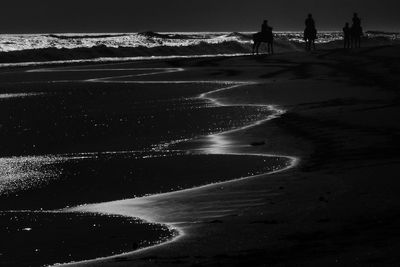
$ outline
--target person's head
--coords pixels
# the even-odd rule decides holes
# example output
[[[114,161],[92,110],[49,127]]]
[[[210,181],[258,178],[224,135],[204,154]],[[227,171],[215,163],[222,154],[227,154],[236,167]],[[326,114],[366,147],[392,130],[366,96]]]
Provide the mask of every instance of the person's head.
[[[346,22],[345,27],[348,28],[349,27],[349,23],[347,22]]]
[[[263,22],[264,24],[268,24],[268,20],[264,20]]]
[[[308,14],[308,18],[312,18],[312,14],[310,14],[312,13]]]
[[[354,13],[354,17],[358,17],[358,15],[355,11]]]

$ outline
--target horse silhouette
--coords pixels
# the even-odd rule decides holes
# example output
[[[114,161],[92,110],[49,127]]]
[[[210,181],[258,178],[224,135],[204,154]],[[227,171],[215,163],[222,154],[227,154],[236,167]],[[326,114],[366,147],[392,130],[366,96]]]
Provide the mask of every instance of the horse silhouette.
[[[306,50],[311,50],[312,47],[315,51],[315,41],[317,38],[317,31],[315,26],[315,22],[310,13],[308,16],[308,17],[305,22],[306,26],[306,28],[304,32],[304,40],[306,43]]]
[[[253,54],[259,54],[259,49],[262,43],[266,43],[267,45],[267,49],[268,53],[272,54],[274,53],[273,44],[273,34],[264,35],[264,34],[260,32],[253,35]]]
[[[262,43],[266,43],[267,45],[267,49],[269,54],[273,54],[274,53],[273,48],[273,41],[274,37],[273,36],[272,27],[268,26],[268,24],[266,20],[262,25],[262,31],[257,33],[253,35],[253,54],[259,54],[259,49]]]

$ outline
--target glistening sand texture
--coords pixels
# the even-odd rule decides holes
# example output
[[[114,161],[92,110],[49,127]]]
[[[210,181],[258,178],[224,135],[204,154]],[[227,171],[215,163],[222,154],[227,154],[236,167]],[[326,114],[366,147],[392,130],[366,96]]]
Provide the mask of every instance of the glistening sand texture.
[[[165,158],[165,166],[183,166],[175,159],[174,163],[168,162],[168,153],[175,157],[184,151],[168,151],[168,143],[162,143],[161,145],[151,148],[153,155],[149,156],[139,154],[138,159],[135,151],[110,151],[60,154],[39,157],[12,158],[4,159],[3,166],[9,166],[5,173],[9,176],[11,181],[5,183],[4,187],[10,191],[6,193],[6,201],[2,201],[2,208],[7,210],[15,208],[47,209],[65,205],[69,205],[102,200],[107,200],[101,196],[102,190],[99,190],[104,185],[93,180],[95,195],[85,193],[84,189],[82,194],[74,194],[74,198],[69,198],[63,197],[64,192],[72,192],[81,190],[81,185],[76,183],[77,188],[72,187],[68,186],[68,183],[74,184],[72,178],[81,176],[86,177],[102,175],[111,177],[113,172],[107,173],[107,165],[111,169],[116,168],[120,169],[117,164],[123,164],[124,161],[141,160],[152,166],[151,160],[157,162],[158,157]],[[190,181],[177,182],[171,179],[171,185],[161,185],[160,190],[156,187],[150,186],[142,192],[133,190],[139,195],[161,191],[177,190],[173,187],[183,188],[206,183],[209,181],[217,181],[241,177],[253,176],[267,172],[273,172],[292,164],[295,159],[275,157],[274,155],[254,154],[245,154],[236,152],[222,151],[217,151],[217,147],[227,149],[226,143],[223,148],[219,142],[223,134],[211,134],[209,137],[215,140],[213,151],[205,151],[199,154],[198,149],[196,152],[197,156],[192,156],[207,164],[204,166],[198,166],[205,170],[209,169],[209,173],[202,173],[203,177],[196,178],[195,175],[191,175]],[[212,93],[216,93],[252,83],[223,81],[224,82],[212,81],[159,81],[155,82],[151,81],[140,81],[122,80],[126,78],[139,77],[171,72],[176,71],[183,71],[183,69],[165,69],[159,68],[154,70],[150,69],[148,73],[146,69],[125,69],[121,68],[109,69],[106,68],[99,71],[111,72],[114,76],[98,79],[91,79],[86,82],[92,82],[152,84],[186,84],[193,86],[197,84],[217,86],[220,88],[208,92],[202,93],[196,98],[200,101],[207,102],[216,108],[221,107],[233,111],[235,107],[244,111],[247,109],[251,112],[257,111],[258,113],[248,118],[244,116],[242,121],[239,120],[239,125],[235,122],[240,116],[232,115],[231,122],[234,124],[221,125],[222,128],[213,126],[211,130],[217,133],[234,127],[236,131],[244,130],[252,126],[256,125],[280,115],[282,111],[277,109],[272,106],[262,105],[230,105],[221,103],[211,97]],[[217,175],[214,179],[212,173],[214,169],[219,173],[218,168],[224,169],[223,166],[228,159],[230,164],[235,163],[234,159],[245,155],[250,156],[245,159],[240,160],[240,164],[235,164],[239,168],[232,168]],[[33,153],[55,150],[58,148],[35,145],[29,153]],[[25,103],[30,101],[29,96],[34,100],[35,94],[22,95],[19,93],[14,93],[15,98],[23,98]],[[124,193],[125,190],[115,190],[119,188],[114,186],[114,192],[118,192],[114,198],[129,196],[129,192]],[[83,69],[82,71],[71,70],[65,71],[61,70],[60,73],[75,72],[93,73],[100,70]],[[52,202],[46,202],[46,197],[39,197],[45,194],[47,190],[55,195]],[[189,171],[182,170],[186,175],[192,171],[196,172],[193,168],[197,164],[185,166]],[[98,170],[91,174],[84,171],[82,173],[75,171],[81,168],[82,163],[84,166],[83,170]],[[30,142],[22,144],[21,153],[26,153]],[[220,166],[212,167],[211,162],[207,163],[208,158],[213,162],[220,157],[220,162],[215,164]],[[67,80],[63,79],[55,82],[61,85],[69,84]],[[25,88],[33,88],[38,85],[34,83],[26,83]],[[59,184],[55,183],[51,184],[52,179],[58,180],[60,178],[64,183]],[[54,70],[35,70],[34,73],[51,72]],[[3,152],[12,154],[15,148],[10,142],[10,152]],[[100,163],[103,167],[103,171],[97,167],[90,167]],[[113,191],[111,185],[111,191],[106,198],[113,198]],[[124,72],[126,75],[115,75],[114,73]],[[96,199],[96,190],[100,191],[100,195]],[[23,214],[19,216],[19,220],[25,220]],[[153,175],[147,173],[148,177],[154,177],[156,184],[157,182]],[[225,160],[222,155],[231,155]],[[184,164],[188,164],[188,159],[184,159]],[[17,218],[18,213],[14,211],[14,217]],[[201,154],[204,154],[204,160],[201,160]],[[156,178],[162,179],[162,177],[155,175]],[[133,72],[134,74],[126,74],[126,72]],[[38,184],[39,176],[42,181]],[[114,77],[119,80],[113,82]],[[177,141],[170,143],[177,145]],[[124,147],[124,143],[117,145]],[[38,188],[30,192],[31,188]],[[67,170],[76,170],[71,173]],[[201,181],[204,178],[208,178],[208,180]],[[120,244],[125,247],[125,242]],[[23,191],[21,195],[18,189]],[[66,257],[60,256],[60,260]],[[215,155],[206,156],[210,153]],[[27,261],[29,256],[23,260]],[[69,255],[73,260],[74,256]],[[81,257],[85,254],[84,250]],[[42,91],[44,88],[40,85]],[[23,264],[29,264],[28,261]],[[183,104],[178,102],[177,105]],[[182,232],[179,228],[178,232]],[[38,253],[40,256],[40,248]],[[174,177],[179,176],[175,174]],[[55,254],[53,251],[53,258]]]

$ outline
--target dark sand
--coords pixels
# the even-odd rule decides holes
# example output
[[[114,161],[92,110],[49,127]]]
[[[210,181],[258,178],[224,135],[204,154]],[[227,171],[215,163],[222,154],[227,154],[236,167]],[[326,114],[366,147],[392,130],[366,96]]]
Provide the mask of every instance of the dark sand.
[[[112,255],[119,254],[170,239],[171,235],[171,229],[157,225],[144,224],[133,218],[114,216],[107,216],[95,214],[32,212],[0,212],[0,224],[7,227],[1,227],[0,234],[3,240],[0,244],[0,252],[1,266],[25,267],[32,266],[44,266],[50,263],[62,263],[99,257],[99,255]]]
[[[0,197],[0,210],[4,211],[27,210],[51,210],[91,203],[96,203],[136,197],[163,192],[175,191],[186,188],[190,188],[215,182],[230,180],[237,178],[266,173],[286,165],[288,160],[284,158],[268,158],[257,156],[244,157],[240,156],[204,155],[188,155],[173,153],[152,153],[151,157],[143,153],[142,155],[111,155],[92,158],[50,162],[44,164],[36,168],[32,167],[33,171],[25,166],[25,170],[30,179],[24,178],[18,186],[10,183],[5,185],[5,190],[9,185],[9,191],[4,190]]]
[[[141,215],[145,219],[173,224],[186,234],[172,243],[141,252],[105,260],[89,262],[78,266],[397,266],[400,261],[398,252],[400,245],[400,183],[398,179],[399,159],[399,67],[400,47],[377,47],[354,51],[330,50],[311,53],[293,53],[262,57],[253,57],[222,59],[169,61],[156,66],[179,66],[188,68],[188,72],[169,75],[177,79],[255,80],[262,83],[219,93],[219,97],[225,101],[241,103],[264,103],[279,104],[289,111],[282,117],[247,130],[230,134],[232,144],[237,146],[265,141],[265,145],[242,147],[238,149],[243,152],[285,154],[301,157],[301,162],[298,167],[282,173],[187,191],[139,199],[85,207],[78,209]]]
[[[128,200],[74,208],[66,211],[84,211],[136,216],[152,222],[166,223],[181,231],[181,237],[168,244],[139,252],[85,263],[79,266],[337,266],[397,266],[400,260],[397,252],[400,246],[400,200],[398,176],[400,136],[398,121],[399,107],[399,47],[378,47],[349,52],[338,50],[319,51],[311,54],[300,52],[257,57],[173,60],[162,62],[142,62],[125,64],[132,67],[184,67],[186,72],[157,75],[151,80],[196,80],[259,81],[257,85],[249,85],[213,94],[225,103],[274,104],[282,106],[288,112],[279,118],[245,130],[227,134],[230,153],[272,154],[296,156],[301,159],[300,165],[289,171],[189,190]],[[201,137],[199,140],[176,146],[193,149],[210,146],[210,140]],[[8,76],[9,82],[20,78]],[[112,147],[119,145],[111,142]],[[46,74],[41,80],[46,81]]]

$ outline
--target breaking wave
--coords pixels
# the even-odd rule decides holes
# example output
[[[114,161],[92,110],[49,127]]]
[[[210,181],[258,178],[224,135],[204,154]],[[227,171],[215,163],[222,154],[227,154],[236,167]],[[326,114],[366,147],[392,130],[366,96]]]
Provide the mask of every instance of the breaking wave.
[[[158,33],[149,31],[140,33],[71,34],[33,34],[11,35],[0,35],[0,63],[35,61],[89,59],[103,57],[147,57],[156,56],[234,54],[251,52],[253,32],[205,32],[183,33]],[[276,52],[296,51],[303,48],[303,32],[288,32],[275,32]],[[400,36],[396,33],[390,33],[374,31],[370,31],[365,33],[364,42],[376,45],[398,43]],[[328,48],[341,47],[342,32],[319,32],[317,43]]]

